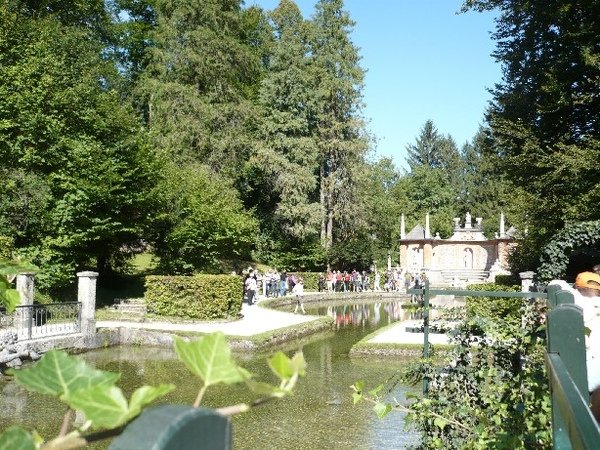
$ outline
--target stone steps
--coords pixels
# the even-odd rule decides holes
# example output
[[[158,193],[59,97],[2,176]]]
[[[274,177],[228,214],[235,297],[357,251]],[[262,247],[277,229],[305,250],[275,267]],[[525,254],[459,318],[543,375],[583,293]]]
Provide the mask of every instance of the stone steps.
[[[143,298],[132,298],[130,299],[115,299],[113,305],[116,310],[123,313],[143,315],[147,312],[146,306]]]

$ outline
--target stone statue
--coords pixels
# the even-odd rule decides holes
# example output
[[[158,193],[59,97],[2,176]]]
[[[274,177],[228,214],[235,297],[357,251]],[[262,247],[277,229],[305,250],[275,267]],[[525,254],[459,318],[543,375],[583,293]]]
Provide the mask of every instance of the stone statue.
[[[454,225],[454,227],[455,229],[459,228],[460,217],[459,219],[458,217],[453,219]]]

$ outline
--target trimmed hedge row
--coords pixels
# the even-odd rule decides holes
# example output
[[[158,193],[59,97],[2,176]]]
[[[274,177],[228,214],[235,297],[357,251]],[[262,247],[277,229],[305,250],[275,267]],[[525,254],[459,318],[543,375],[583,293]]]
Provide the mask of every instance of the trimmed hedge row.
[[[236,315],[240,312],[243,295],[243,284],[240,277],[232,275],[211,275],[200,274],[192,276],[146,276],[144,298],[148,312],[161,315],[204,320],[229,318]]]
[[[518,297],[503,298],[489,297],[466,297],[466,310],[467,318],[480,317],[496,323],[501,323],[504,321],[512,321],[518,324],[521,319],[521,313],[520,309],[523,303],[523,299]],[[484,284],[467,285],[467,289],[473,291],[490,291],[519,292],[521,287],[513,285],[502,285],[494,283],[484,283]]]

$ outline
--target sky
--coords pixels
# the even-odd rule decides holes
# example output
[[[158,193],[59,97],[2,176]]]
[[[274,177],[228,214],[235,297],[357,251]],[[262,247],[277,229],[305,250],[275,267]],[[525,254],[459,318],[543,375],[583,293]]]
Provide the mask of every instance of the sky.
[[[459,147],[471,140],[483,122],[484,111],[492,97],[488,90],[501,80],[501,66],[490,56],[495,46],[490,34],[494,29],[494,14],[473,12],[457,14],[463,1],[459,0],[344,0],[345,9],[356,23],[350,38],[362,56],[361,65],[366,72],[363,96],[365,104],[364,115],[368,121],[370,130],[377,140],[375,147],[377,157],[392,157],[398,168],[406,168],[406,145],[414,143],[426,120],[432,120],[440,134],[453,136]],[[313,16],[316,0],[295,0],[305,18]],[[246,6],[257,5],[267,10],[275,9],[280,0],[246,0]]]

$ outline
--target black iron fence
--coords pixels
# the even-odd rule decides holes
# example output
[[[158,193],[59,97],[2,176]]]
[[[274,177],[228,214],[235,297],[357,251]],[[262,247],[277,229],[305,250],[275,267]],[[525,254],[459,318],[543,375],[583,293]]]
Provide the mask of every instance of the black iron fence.
[[[18,340],[24,340],[42,337],[73,334],[81,332],[81,302],[62,302],[60,303],[25,305],[17,306],[15,310],[12,314],[8,314],[4,311],[0,309],[0,328],[10,328],[16,332]]]

